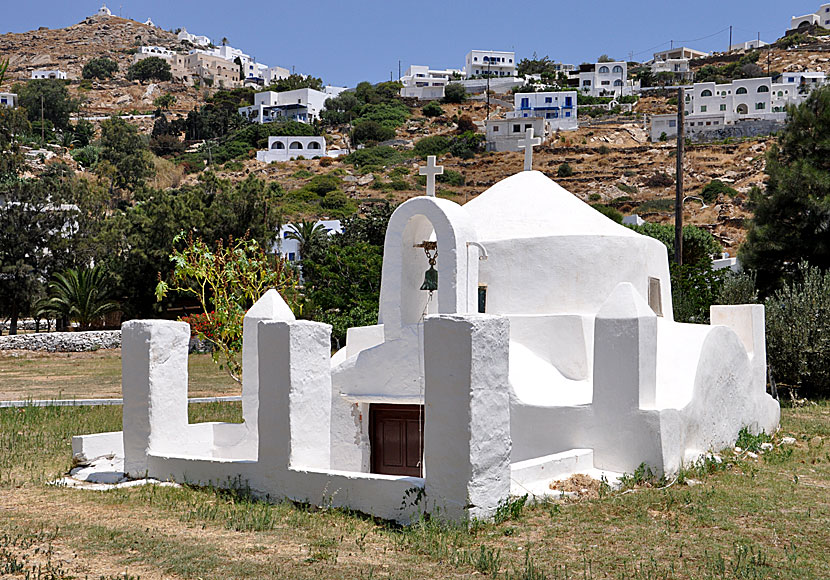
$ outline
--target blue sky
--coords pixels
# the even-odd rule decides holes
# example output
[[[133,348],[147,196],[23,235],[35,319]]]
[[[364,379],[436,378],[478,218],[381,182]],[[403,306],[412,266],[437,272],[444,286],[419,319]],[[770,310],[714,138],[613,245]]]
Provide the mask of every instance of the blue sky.
[[[353,86],[363,80],[378,82],[397,75],[399,59],[403,70],[410,64],[424,64],[438,68],[462,68],[465,54],[471,49],[516,50],[517,58],[548,55],[551,59],[576,64],[593,61],[603,53],[619,59],[649,60],[653,51],[669,47],[671,40],[705,51],[726,49],[729,39],[728,28],[731,23],[735,43],[755,38],[759,31],[763,40],[773,41],[784,34],[791,16],[817,11],[820,0],[700,0],[682,5],[653,0],[627,2],[597,1],[470,2],[456,0],[405,2],[371,0],[350,2],[334,0],[302,1],[232,2],[213,0],[110,0],[112,13],[144,22],[150,16],[157,25],[168,30],[184,26],[191,32],[208,36],[218,42],[223,37],[261,62],[321,77],[328,84]],[[36,2],[10,2],[3,10],[0,32],[23,32],[45,26],[58,29],[78,22],[98,9],[101,0],[40,0]]]

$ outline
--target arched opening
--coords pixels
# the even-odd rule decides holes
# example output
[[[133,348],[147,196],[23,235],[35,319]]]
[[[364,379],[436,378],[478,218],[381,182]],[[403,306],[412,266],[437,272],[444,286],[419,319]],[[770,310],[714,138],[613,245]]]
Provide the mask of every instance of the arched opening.
[[[708,89],[706,89],[701,92],[701,97],[711,97],[712,95],[712,91]]]
[[[623,68],[619,65],[617,65],[613,67],[613,73],[618,74],[622,73],[623,72]]]
[[[614,84],[615,87],[621,87],[623,84],[622,80],[618,79],[616,79],[613,84]]]
[[[599,73],[604,74],[610,73],[609,72],[609,68],[606,66],[601,66],[599,69]]]
[[[748,106],[745,104],[739,104],[736,110],[737,114],[741,115],[745,115],[748,114]]]
[[[317,150],[321,149],[321,146],[319,142],[313,141],[309,143],[308,142],[307,149],[312,149]]]
[[[401,251],[402,255],[401,280],[401,326],[419,323],[424,315],[438,313],[438,297],[434,294],[429,301],[429,291],[420,290],[429,264],[423,248],[415,246],[425,241],[436,241],[436,236],[433,225],[427,217],[419,214],[411,217],[404,230]],[[437,262],[442,260],[442,250],[444,255],[449,254],[449,249],[439,244]],[[440,289],[442,283],[446,284],[452,282],[439,275],[438,283]]]
[[[762,85],[757,88],[757,92],[760,93],[765,93],[770,91],[769,87],[765,85]]]
[[[271,148],[274,149],[285,149],[285,147],[284,143],[280,141],[277,141],[273,143]]]
[[[739,87],[735,92],[736,95],[741,94],[747,94],[748,90],[744,87]]]
[[[298,141],[295,141],[290,144],[289,149],[296,150],[303,149],[302,143]]]

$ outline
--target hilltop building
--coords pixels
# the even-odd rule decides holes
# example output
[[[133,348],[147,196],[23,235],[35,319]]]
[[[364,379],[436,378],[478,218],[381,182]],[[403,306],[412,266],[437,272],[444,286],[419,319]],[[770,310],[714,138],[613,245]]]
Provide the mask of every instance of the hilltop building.
[[[59,70],[33,70],[31,73],[31,79],[67,79],[67,73],[63,71]]]
[[[185,41],[189,42],[194,45],[199,46],[207,46],[211,45],[211,41],[209,37],[205,36],[201,36],[188,33],[186,29],[183,28],[178,32],[177,37],[179,41]]]
[[[96,14],[98,16],[111,16],[112,14],[105,4],[102,4],[102,5],[99,9]]]
[[[443,98],[446,85],[454,79],[460,79],[463,73],[459,70],[453,69],[431,69],[425,65],[411,65],[400,79],[403,86],[400,92],[401,96],[418,98],[420,100],[430,100]]]
[[[730,45],[730,51],[741,50],[747,51],[754,49],[759,49],[765,46],[770,46],[769,43],[759,39],[755,39],[748,41],[744,42]]]
[[[515,52],[472,50],[465,56],[465,67],[464,71],[467,78],[483,76],[500,77],[514,77],[516,74]]]
[[[830,3],[822,4],[815,13],[808,14],[800,16],[792,16],[789,30],[797,30],[803,28],[808,28],[812,26],[819,26],[827,28],[830,28]]]
[[[324,92],[309,88],[304,88],[283,92],[265,91],[254,94],[254,105],[238,108],[239,114],[251,121],[259,123],[264,123],[281,120],[293,120],[306,123],[310,123],[317,119],[324,108],[325,100],[333,96]]]
[[[601,62],[580,65],[579,69],[572,74],[571,79],[578,81],[578,90],[584,94],[595,97],[612,96],[618,97],[631,95],[640,90],[639,81],[635,82],[627,78],[627,63],[623,61],[613,61],[611,62]]]
[[[562,130],[574,130],[578,128],[577,111],[577,91],[562,91],[554,92],[515,93],[514,98],[514,110],[507,113],[507,117],[513,119],[518,118],[539,117],[545,120],[547,132]]]
[[[808,81],[822,77],[814,77],[809,73],[788,73],[779,78],[782,82],[775,82],[769,77],[735,80],[729,84],[696,83],[685,91],[685,125],[687,134],[693,138],[697,135],[726,129],[735,136],[743,136],[741,131],[750,131],[748,135],[765,134],[780,126],[786,118],[786,108],[790,105],[796,105],[804,101],[812,88],[821,84]],[[657,141],[663,133],[667,138],[676,135],[676,115],[670,114],[652,116],[651,140]]]
[[[679,47],[673,48],[666,50],[657,52],[653,54],[655,60],[662,60],[664,61],[672,59],[689,59],[702,58],[710,55],[709,53],[683,46]]]

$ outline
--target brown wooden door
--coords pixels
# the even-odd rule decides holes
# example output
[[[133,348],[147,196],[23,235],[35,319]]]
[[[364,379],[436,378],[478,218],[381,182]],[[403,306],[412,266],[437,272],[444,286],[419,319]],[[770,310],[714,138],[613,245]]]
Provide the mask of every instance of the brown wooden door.
[[[371,404],[369,414],[371,450],[371,472],[392,475],[402,475],[422,477],[423,421],[423,405]]]

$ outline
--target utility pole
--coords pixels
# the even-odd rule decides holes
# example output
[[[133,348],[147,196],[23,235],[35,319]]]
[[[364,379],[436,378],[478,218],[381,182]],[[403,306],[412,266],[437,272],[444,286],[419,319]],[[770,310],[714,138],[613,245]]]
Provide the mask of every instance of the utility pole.
[[[489,59],[488,62],[487,80],[486,89],[486,120],[490,121],[489,120],[490,108],[490,87],[491,65],[491,59]]]
[[[732,25],[730,25],[729,28],[729,43],[727,51],[728,53],[731,49],[732,45]]]
[[[676,181],[675,220],[675,261],[678,265],[682,265],[682,237],[683,183],[683,166],[685,131],[685,91],[681,86],[677,92],[678,108],[677,114]]]
[[[41,94],[41,129],[42,145],[45,145],[45,136],[44,115],[44,96],[45,95]]]
[[[398,65],[398,75],[400,81],[401,75],[401,61],[399,58]]]

